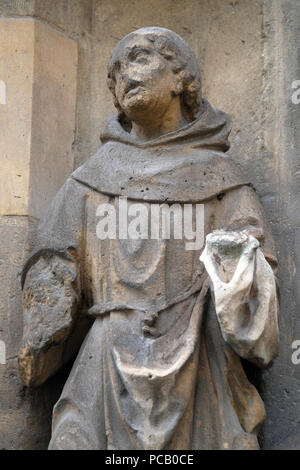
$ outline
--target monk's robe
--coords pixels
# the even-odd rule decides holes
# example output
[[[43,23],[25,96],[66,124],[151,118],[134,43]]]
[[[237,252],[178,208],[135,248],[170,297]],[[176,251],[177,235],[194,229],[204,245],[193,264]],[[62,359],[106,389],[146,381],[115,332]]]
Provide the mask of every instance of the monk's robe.
[[[116,116],[108,119],[99,151],[72,174],[58,193],[39,226],[36,247],[24,268],[24,343],[19,359],[24,382],[28,385],[37,386],[52,375],[80,349],[60,398],[54,409],[50,449],[258,449],[257,433],[265,417],[264,405],[255,387],[248,381],[240,358],[264,368],[276,357],[278,341],[276,282],[266,285],[262,270],[276,270],[276,259],[273,241],[262,208],[255,191],[226,154],[230,126],[227,116],[203,101],[200,115],[185,127],[148,142],[140,142],[121,123]],[[129,206],[140,201],[150,209],[151,204],[204,204],[204,235],[218,229],[234,231],[251,230],[259,240],[263,263],[256,263],[250,295],[240,300],[238,312],[230,312],[239,317],[226,331],[226,317],[221,323],[217,317],[213,294],[205,268],[199,257],[203,249],[186,250],[186,239],[99,239],[96,233],[98,205],[108,203],[117,206],[118,196],[127,196]],[[92,318],[92,325],[86,334],[88,318]]]

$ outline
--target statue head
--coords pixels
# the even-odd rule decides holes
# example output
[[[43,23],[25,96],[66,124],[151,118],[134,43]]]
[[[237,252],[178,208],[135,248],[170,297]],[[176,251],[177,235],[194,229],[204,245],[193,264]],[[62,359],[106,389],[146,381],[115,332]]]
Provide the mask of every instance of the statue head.
[[[187,121],[194,120],[200,108],[201,102],[201,77],[198,63],[194,53],[186,42],[177,34],[167,29],[158,27],[145,27],[137,30],[127,35],[120,41],[112,52],[108,70],[108,85],[114,97],[114,103],[120,115],[129,125],[133,121],[163,115],[174,100],[180,103],[181,112]]]

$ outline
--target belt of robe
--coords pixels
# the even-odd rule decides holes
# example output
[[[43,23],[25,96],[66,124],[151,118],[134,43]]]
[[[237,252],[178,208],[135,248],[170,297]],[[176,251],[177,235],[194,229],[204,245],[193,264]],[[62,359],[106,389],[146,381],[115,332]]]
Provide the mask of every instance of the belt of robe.
[[[194,283],[185,291],[171,300],[146,308],[136,305],[136,306],[125,303],[119,303],[108,301],[97,303],[88,310],[87,315],[94,317],[99,317],[110,313],[114,311],[128,311],[137,310],[145,313],[143,333],[155,336],[155,330],[152,326],[160,313],[169,308],[187,299],[193,295],[201,291],[204,282],[207,278],[206,272],[201,275],[203,276],[198,277]]]

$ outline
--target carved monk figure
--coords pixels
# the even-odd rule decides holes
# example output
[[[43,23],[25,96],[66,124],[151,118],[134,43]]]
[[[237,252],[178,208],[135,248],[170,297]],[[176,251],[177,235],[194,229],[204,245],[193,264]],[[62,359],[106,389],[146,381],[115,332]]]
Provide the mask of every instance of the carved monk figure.
[[[26,386],[37,386],[44,382],[76,354],[76,359],[61,396],[54,409],[50,449],[258,449],[257,433],[265,417],[264,403],[245,374],[243,364],[248,361],[259,367],[267,367],[277,354],[278,338],[276,281],[274,273],[277,264],[273,242],[263,210],[254,189],[226,154],[230,124],[227,115],[213,108],[201,95],[201,80],[197,61],[190,47],[175,33],[163,28],[150,27],[137,30],[121,40],[112,53],[107,80],[119,115],[108,118],[100,149],[68,178],[50,206],[38,229],[36,247],[24,269],[24,336],[19,361],[22,378]],[[175,206],[191,210],[193,231],[202,230],[206,239],[202,245],[187,249],[188,236],[176,237],[148,236],[125,237],[122,215],[117,216],[117,237],[109,227],[106,236],[98,236],[99,208],[118,208],[121,200],[137,215],[138,210]],[[197,207],[204,208],[203,228],[196,221]]]

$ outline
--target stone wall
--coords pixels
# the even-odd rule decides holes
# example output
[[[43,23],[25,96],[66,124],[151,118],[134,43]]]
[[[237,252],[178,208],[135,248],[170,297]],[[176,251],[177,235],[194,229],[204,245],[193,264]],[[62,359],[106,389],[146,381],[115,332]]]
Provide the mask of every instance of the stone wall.
[[[33,47],[31,70],[34,86],[20,91],[19,105],[22,114],[26,107],[21,101],[27,100],[31,108],[20,122],[33,133],[21,177],[15,176],[14,157],[4,160],[5,176],[0,205],[5,201],[1,221],[2,245],[0,271],[4,283],[0,303],[1,308],[0,339],[8,340],[8,356],[12,358],[5,366],[0,364],[0,431],[0,448],[44,448],[49,435],[50,409],[62,385],[63,377],[52,380],[39,391],[31,392],[22,390],[18,381],[15,358],[19,344],[22,327],[18,273],[33,240],[35,224],[66,175],[96,151],[99,145],[99,135],[107,115],[114,111],[110,94],[106,86],[106,66],[110,52],[121,37],[139,27],[153,25],[167,27],[179,33],[194,49],[202,69],[204,94],[213,104],[231,115],[233,122],[231,156],[253,181],[264,205],[276,239],[280,263],[279,275],[281,286],[281,350],[273,368],[255,377],[265,399],[268,414],[261,438],[264,448],[300,447],[300,400],[299,391],[300,367],[291,363],[291,343],[300,337],[300,324],[297,316],[300,300],[298,291],[300,266],[299,235],[300,214],[299,203],[299,157],[297,153],[299,136],[299,108],[291,102],[293,80],[300,79],[299,60],[299,34],[300,22],[298,0],[121,0],[24,0],[0,1],[0,23],[34,25],[33,45],[23,48],[26,53]],[[15,56],[15,63],[20,65],[19,69],[13,67],[9,78],[3,75],[7,70],[0,41],[0,80],[21,82],[16,73],[23,73],[19,56]],[[57,48],[64,49],[71,63],[65,65],[67,81],[63,88],[64,73],[57,79],[51,77],[57,68]],[[11,133],[5,145],[14,145],[14,137],[19,128],[13,121],[14,115],[21,119],[18,108],[12,110]],[[14,201],[14,191],[23,188],[27,201]],[[59,97],[61,93],[69,107],[68,115],[64,116]],[[13,206],[24,202],[24,210],[14,213]],[[48,89],[58,98],[52,102],[51,97],[43,94]],[[18,180],[27,177],[24,188]],[[13,37],[20,34],[15,26]],[[60,131],[60,140],[53,137]],[[25,141],[29,131],[24,129]]]
[[[0,76],[5,88],[0,107],[0,253],[0,279],[1,283],[0,308],[0,340],[6,343],[6,364],[0,364],[0,448],[44,448],[49,439],[51,406],[56,397],[55,388],[57,380],[53,382],[53,391],[50,383],[40,390],[32,391],[23,389],[18,379],[17,355],[22,335],[23,321],[21,306],[21,293],[20,274],[24,261],[33,245],[36,225],[49,203],[74,167],[72,144],[74,139],[77,72],[77,46],[76,42],[42,22],[27,18],[0,18]]]
[[[265,152],[269,154],[274,171],[274,179],[268,179],[270,197],[263,198],[277,244],[279,261],[279,276],[281,292],[281,315],[280,322],[281,334],[280,353],[272,368],[264,373],[262,387],[268,415],[263,431],[263,443],[266,448],[287,449],[300,449],[300,365],[293,364],[291,359],[293,342],[300,339],[300,324],[299,320],[300,306],[300,239],[299,234],[300,216],[300,104],[293,103],[292,95],[295,91],[292,87],[293,82],[300,79],[300,6],[298,1],[288,0],[277,0],[273,2],[265,2],[263,30],[264,36],[264,85],[262,94],[264,142]]]

